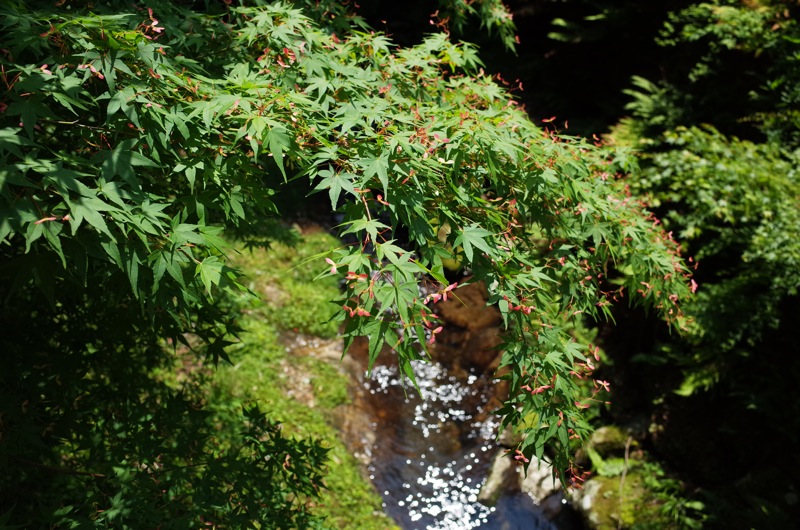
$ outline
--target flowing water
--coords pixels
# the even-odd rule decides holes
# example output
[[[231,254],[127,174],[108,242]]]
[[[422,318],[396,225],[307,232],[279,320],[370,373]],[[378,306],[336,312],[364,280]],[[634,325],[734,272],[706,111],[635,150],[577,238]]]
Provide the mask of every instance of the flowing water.
[[[495,441],[499,419],[485,409],[493,390],[493,383],[488,377],[458,370],[450,370],[433,362],[414,364],[420,393],[401,380],[396,366],[377,365],[364,384],[364,396],[373,412],[374,444],[366,450],[371,454],[370,477],[383,498],[385,511],[404,529],[430,529],[434,530],[479,528],[488,530],[541,529],[563,530],[579,528],[570,511],[562,508],[561,497],[548,499],[548,507],[540,506],[528,495],[512,488],[502,494],[493,508],[478,502],[479,492],[496,454],[503,450]]]
[[[578,530],[583,528],[579,518],[557,493],[544,500],[535,499],[520,490],[518,476],[514,469],[504,476],[508,482],[492,507],[479,502],[481,487],[488,476],[494,459],[507,450],[496,442],[499,418],[491,412],[499,405],[499,387],[491,376],[495,371],[500,320],[499,312],[487,306],[481,288],[475,284],[458,289],[456,301],[442,302],[436,307],[445,324],[432,351],[434,361],[413,363],[419,392],[399,375],[394,354],[385,347],[368,377],[363,377],[368,357],[366,340],[356,340],[340,365],[363,386],[355,389],[353,403],[344,409],[337,423],[352,453],[366,465],[371,479],[383,498],[384,510],[404,530],[430,529],[434,530],[479,528],[483,530]],[[291,348],[297,354],[314,354],[338,363],[341,355],[340,343],[330,341],[325,347],[294,343]]]

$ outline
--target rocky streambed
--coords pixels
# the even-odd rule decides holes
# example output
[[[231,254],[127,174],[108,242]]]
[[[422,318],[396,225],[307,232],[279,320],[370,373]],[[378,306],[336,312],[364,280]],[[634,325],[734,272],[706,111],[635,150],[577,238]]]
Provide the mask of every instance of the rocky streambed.
[[[445,323],[444,330],[438,335],[431,362],[415,364],[419,393],[400,376],[392,354],[387,350],[380,355],[370,375],[366,375],[367,361],[366,344],[356,342],[341,364],[354,381],[351,403],[339,411],[336,422],[348,447],[362,462],[370,479],[383,497],[385,511],[404,529],[541,529],[568,530],[582,528],[580,518],[570,509],[547,467],[532,465],[526,479],[514,460],[504,456],[513,442],[497,435],[499,419],[493,412],[502,400],[503,385],[492,377],[499,363],[500,315],[495,309],[486,307],[483,287],[477,284],[457,289],[458,298],[437,304],[437,312]],[[301,341],[292,347],[295,353],[317,355],[338,363],[342,353],[335,342]]]

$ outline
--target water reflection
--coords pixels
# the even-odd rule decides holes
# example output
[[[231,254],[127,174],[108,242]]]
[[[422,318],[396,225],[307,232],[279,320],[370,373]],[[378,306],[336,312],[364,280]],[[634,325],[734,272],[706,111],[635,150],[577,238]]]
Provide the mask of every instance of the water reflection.
[[[488,377],[471,374],[452,374],[438,363],[420,363],[414,365],[420,393],[401,380],[396,366],[376,366],[371,377],[363,383],[375,410],[376,443],[372,449],[373,458],[369,470],[372,480],[383,496],[385,510],[404,529],[514,529],[557,529],[556,525],[550,521],[527,494],[512,491],[502,494],[494,508],[486,506],[477,501],[481,486],[488,473],[492,459],[499,450],[495,442],[497,418],[484,408],[492,391],[492,382]]]

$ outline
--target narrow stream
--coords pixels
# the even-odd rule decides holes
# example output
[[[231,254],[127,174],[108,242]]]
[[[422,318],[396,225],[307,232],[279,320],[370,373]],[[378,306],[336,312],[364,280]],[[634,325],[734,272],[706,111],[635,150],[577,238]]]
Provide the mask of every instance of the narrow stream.
[[[385,511],[404,529],[429,529],[434,530],[479,528],[489,530],[539,529],[570,530],[578,528],[566,510],[560,510],[561,498],[549,499],[547,508],[537,505],[529,495],[512,489],[501,494],[494,507],[486,506],[478,501],[479,492],[496,454],[502,450],[495,441],[499,419],[485,410],[493,387],[488,377],[447,369],[436,362],[420,363],[414,365],[421,394],[401,381],[396,366],[377,365],[373,370],[372,377],[364,381],[364,396],[373,411],[374,443],[371,449],[370,477],[383,498]],[[554,511],[559,512],[554,521],[547,516]]]

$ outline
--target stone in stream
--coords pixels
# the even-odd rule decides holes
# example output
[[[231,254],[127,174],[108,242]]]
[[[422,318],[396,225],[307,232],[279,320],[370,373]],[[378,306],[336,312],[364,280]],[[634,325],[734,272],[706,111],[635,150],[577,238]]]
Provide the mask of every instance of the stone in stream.
[[[513,459],[508,457],[507,452],[503,451],[496,455],[487,478],[481,489],[478,499],[482,503],[490,506],[494,505],[501,494],[521,491],[531,496],[537,504],[541,504],[548,498],[561,490],[560,482],[554,480],[551,466],[545,462],[534,458],[531,462],[525,475],[522,467]]]
[[[438,338],[432,353],[434,359],[447,366],[468,371],[490,374],[499,366],[501,353],[498,347],[501,342],[500,336],[502,320],[499,310],[494,307],[486,305],[487,297],[486,287],[481,281],[460,287],[451,292],[449,300],[437,303],[433,308],[445,325],[442,333]]]

